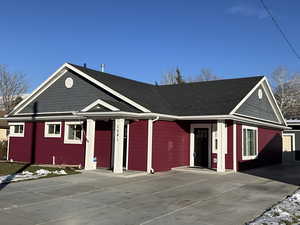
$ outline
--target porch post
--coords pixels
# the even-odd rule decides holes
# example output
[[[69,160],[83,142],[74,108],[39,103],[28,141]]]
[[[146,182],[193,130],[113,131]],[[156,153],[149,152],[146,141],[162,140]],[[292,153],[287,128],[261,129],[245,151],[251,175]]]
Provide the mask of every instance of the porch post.
[[[86,138],[86,142],[85,161],[85,170],[91,170],[96,169],[96,162],[94,162],[94,152],[95,134],[95,120],[91,119],[87,119]]]
[[[124,123],[125,123],[124,119],[115,119],[114,122],[114,136],[113,155],[113,172],[116,173],[123,173],[123,151],[124,133]]]
[[[237,129],[236,125],[236,121],[233,121],[233,168],[234,172],[237,172],[237,142],[236,144],[237,140],[237,134],[236,129]]]
[[[217,145],[217,172],[225,172],[225,155],[227,152],[227,130],[225,122],[225,120],[218,120],[217,123]]]
[[[153,133],[153,121],[154,120],[150,119],[148,121],[148,137],[147,154],[147,173],[151,173],[152,165],[152,149]]]

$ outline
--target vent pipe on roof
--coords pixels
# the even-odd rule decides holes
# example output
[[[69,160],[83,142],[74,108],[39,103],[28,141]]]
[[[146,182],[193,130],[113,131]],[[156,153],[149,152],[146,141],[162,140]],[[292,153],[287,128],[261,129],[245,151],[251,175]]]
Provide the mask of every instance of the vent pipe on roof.
[[[103,72],[104,72],[105,66],[105,64],[100,64],[100,71]]]

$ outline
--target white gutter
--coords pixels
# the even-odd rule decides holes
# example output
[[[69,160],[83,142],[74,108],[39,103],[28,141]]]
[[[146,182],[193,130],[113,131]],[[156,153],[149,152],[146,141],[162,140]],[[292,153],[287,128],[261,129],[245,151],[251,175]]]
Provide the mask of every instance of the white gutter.
[[[234,120],[240,122],[244,122],[264,126],[276,128],[281,129],[291,129],[291,128],[283,125],[270,123],[252,119],[250,119],[234,115],[219,115],[197,116],[180,116],[170,115],[155,113],[136,113],[119,111],[117,112],[73,112],[73,115],[48,116],[39,116],[33,117],[35,116],[25,117],[14,117],[0,118],[0,120],[15,121],[39,120],[52,120],[67,119],[65,120],[72,119],[84,119],[88,117],[106,117],[110,118],[114,117],[117,118],[121,118],[125,117],[135,119],[148,119],[155,118],[159,117],[160,119],[173,120]]]

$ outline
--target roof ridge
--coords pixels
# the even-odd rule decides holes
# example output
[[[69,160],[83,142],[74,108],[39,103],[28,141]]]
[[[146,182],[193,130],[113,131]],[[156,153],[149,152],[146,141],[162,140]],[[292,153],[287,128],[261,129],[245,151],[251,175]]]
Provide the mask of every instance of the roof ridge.
[[[172,86],[176,86],[187,85],[197,84],[202,83],[200,84],[215,82],[224,81],[228,81],[239,80],[246,79],[261,78],[261,79],[265,76],[261,75],[257,75],[255,76],[240,77],[236,78],[226,78],[214,80],[202,81],[193,82],[189,82],[177,84],[170,84],[158,85],[158,87]]]
[[[73,66],[78,67],[85,70],[89,70],[93,71],[97,73],[103,74],[107,76],[113,76],[117,78],[127,80],[133,82],[142,84],[151,86],[155,87],[157,85],[155,85],[148,83],[132,79],[131,79],[117,75],[105,72],[103,72],[90,68],[81,66],[76,64],[70,63],[69,62],[67,63]]]

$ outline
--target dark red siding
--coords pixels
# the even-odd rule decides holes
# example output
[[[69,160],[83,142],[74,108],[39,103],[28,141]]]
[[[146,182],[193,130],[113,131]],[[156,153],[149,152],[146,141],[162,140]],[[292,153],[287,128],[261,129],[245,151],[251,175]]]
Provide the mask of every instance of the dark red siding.
[[[189,140],[190,124],[185,122],[156,121],[153,126],[153,152],[152,159],[153,167],[155,171],[164,171],[169,170],[174,167],[184,166],[189,165],[189,157],[190,147]]]
[[[111,168],[112,147],[112,121],[107,122],[103,121],[96,121],[95,134],[95,150],[94,156],[96,157],[97,161],[97,167]]]
[[[227,154],[225,156],[225,168],[228,169],[233,169],[233,121],[226,121],[227,131]]]
[[[31,151],[32,153],[32,123],[25,123],[25,126],[24,137],[10,137],[9,140],[9,159],[13,159],[15,161],[26,162],[30,162],[32,158]]]
[[[260,166],[277,163],[281,163],[282,155],[282,145],[281,130],[272,129],[268,128],[264,128],[258,127],[258,155],[257,159],[253,160],[242,160],[242,125],[238,123],[237,128],[237,169],[242,170],[254,168]]]
[[[128,164],[128,168],[129,170],[133,170],[146,171],[147,169],[147,157],[148,135],[148,121],[146,120],[141,120],[139,121],[135,121],[130,123],[129,126],[129,135]]]
[[[34,162],[38,164],[52,164],[54,155],[55,159],[55,163],[58,164],[79,165],[84,166],[85,152],[85,138],[83,138],[83,144],[64,144],[64,122],[62,122],[62,129],[60,138],[44,138],[44,122],[39,122],[31,123],[29,122],[25,124],[25,133],[24,137],[10,137],[9,158],[16,160],[14,161],[30,162],[32,152],[34,152]]]

